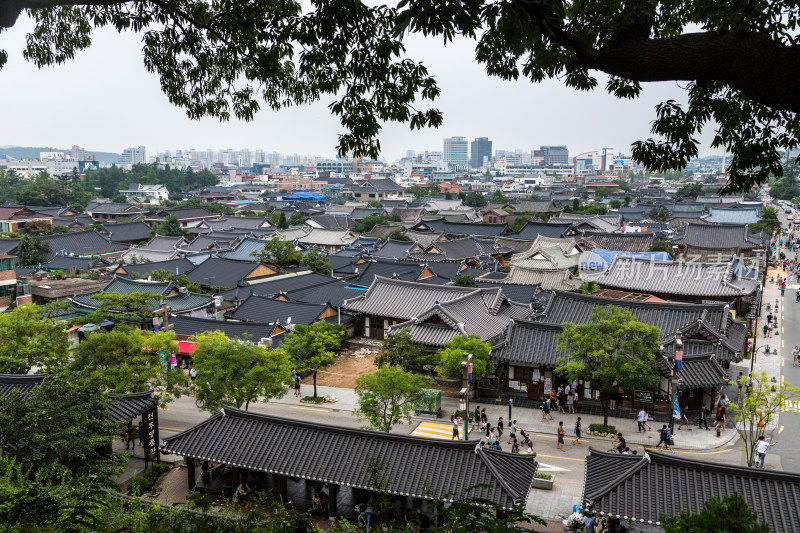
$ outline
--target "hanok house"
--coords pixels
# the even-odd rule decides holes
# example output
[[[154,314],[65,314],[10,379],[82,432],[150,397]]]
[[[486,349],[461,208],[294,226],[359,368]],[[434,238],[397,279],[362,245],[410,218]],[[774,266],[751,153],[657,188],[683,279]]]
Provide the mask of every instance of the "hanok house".
[[[684,512],[692,514],[700,513],[711,497],[725,497],[739,492],[758,517],[759,521],[768,525],[771,532],[800,533],[800,507],[797,503],[797,495],[800,490],[800,474],[742,467],[718,462],[713,463],[671,454],[658,453],[650,449],[641,455],[625,455],[606,453],[591,448],[587,460],[582,505],[583,509],[639,531],[660,531],[663,526],[660,521],[662,516],[676,516]]]
[[[713,263],[661,261],[617,255],[606,272],[590,278],[599,283],[601,287],[635,292],[648,293],[666,300],[693,303],[703,303],[711,301],[728,303],[734,310],[746,312],[753,300],[759,286],[758,271],[748,267],[737,257],[725,262]]]
[[[0,309],[9,307],[17,295],[17,279],[15,267],[16,257],[5,254],[0,254]]]
[[[212,220],[216,220],[220,218],[220,214],[201,208],[180,208],[178,209],[164,209],[152,215],[148,215],[144,220],[151,224],[158,224],[165,218],[172,215],[177,217],[182,228],[193,228],[200,225],[205,221]]]
[[[189,489],[220,494],[226,484],[234,489],[245,481],[257,491],[271,491],[275,497],[309,509],[313,493],[322,491],[329,495],[329,512],[331,516],[355,516],[355,505],[369,501],[377,494],[388,494],[399,517],[411,508],[431,517],[435,513],[434,500],[441,500],[445,505],[464,497],[478,497],[489,501],[506,511],[525,503],[538,466],[532,456],[504,453],[479,447],[477,441],[446,441],[347,428],[278,417],[225,407],[202,423],[163,441],[162,453],[183,456],[186,460]],[[230,477],[198,475],[202,462],[230,465]],[[312,443],[308,445],[262,445],[275,440],[277,434],[283,443]]]
[[[400,281],[376,276],[374,282],[364,294],[344,301],[342,308],[357,314],[355,334],[379,340],[405,328],[410,328],[414,342],[432,347],[440,347],[457,335],[477,334],[484,342],[500,337],[505,326],[511,318],[527,316],[531,311],[530,306],[510,301],[503,293],[501,286],[491,289],[432,285],[425,283]]]
[[[222,290],[235,288],[238,284],[255,284],[279,273],[275,267],[266,263],[255,261],[236,261],[214,257],[210,257],[188,273],[187,277],[190,282],[196,283],[209,290]]]
[[[511,271],[505,278],[497,279],[492,276],[481,278],[489,282],[496,282],[522,284],[539,285],[546,290],[556,289],[563,290],[573,290],[580,286],[581,282],[576,275],[581,259],[581,251],[585,248],[583,244],[570,239],[553,239],[539,236],[527,251],[512,256],[510,260]]]
[[[87,208],[86,212],[96,221],[110,221],[127,220],[142,215],[144,211],[141,207],[133,204],[125,203],[102,203],[91,207]]]
[[[746,324],[733,320],[728,306],[723,304],[698,305],[677,303],[620,300],[559,291],[543,293],[542,302],[526,321],[516,317],[508,326],[504,339],[493,347],[491,357],[498,366],[498,374],[503,376],[502,389],[523,394],[532,399],[542,399],[554,388],[566,382],[554,372],[558,357],[568,355],[558,352],[556,336],[562,331],[563,322],[582,324],[587,322],[594,308],[614,306],[629,310],[640,322],[659,327],[661,331],[661,349],[656,355],[657,365],[663,379],[655,395],[666,397],[670,391],[671,371],[674,365],[676,334],[681,334],[683,349],[683,368],[677,375],[680,379],[678,389],[681,404],[696,410],[703,403],[714,404],[721,388],[728,382],[727,374],[730,362],[740,362],[746,345]],[[591,383],[579,380],[573,385],[584,399],[599,399],[599,392],[591,387]],[[667,410],[668,404],[655,406]]]
[[[152,313],[161,307],[162,303],[169,307],[171,314],[185,314],[204,317],[214,312],[214,299],[210,296],[190,292],[172,282],[158,282],[138,280],[132,280],[120,277],[116,277],[100,291],[77,295],[72,300],[79,312],[85,315],[101,306],[101,302],[93,297],[101,292],[126,294],[133,293],[148,293],[153,295],[152,302],[141,311]],[[123,309],[113,309],[110,311],[118,315],[121,319],[126,320]],[[138,319],[133,318],[128,321],[139,322]]]
[[[272,331],[272,336],[292,329],[297,324],[308,325],[321,321],[337,323],[341,320],[339,310],[327,303],[317,304],[288,301],[284,299],[275,299],[255,295],[251,295],[233,310],[228,312],[226,316],[231,319],[249,322],[256,322],[274,325],[278,326]],[[350,315],[345,315],[345,319],[351,319]]]
[[[32,210],[26,207],[0,207],[0,232],[18,232],[29,223],[38,223],[48,225],[52,225],[53,217],[54,216]]]
[[[760,234],[750,233],[748,225],[728,225],[696,224],[688,223],[683,230],[672,238],[672,243],[677,246],[679,251],[687,260],[715,262],[727,260],[733,256],[750,256],[760,251],[764,251],[768,245],[768,238],[764,239]]]

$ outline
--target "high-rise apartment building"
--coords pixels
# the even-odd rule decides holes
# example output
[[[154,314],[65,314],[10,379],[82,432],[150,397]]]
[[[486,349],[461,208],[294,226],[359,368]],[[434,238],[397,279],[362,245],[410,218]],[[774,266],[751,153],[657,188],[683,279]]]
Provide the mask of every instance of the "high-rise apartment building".
[[[484,164],[492,161],[492,141],[485,137],[480,137],[475,139],[471,142],[470,151],[470,164],[471,168],[482,168]]]
[[[443,151],[444,155],[444,160],[450,168],[459,169],[466,169],[469,162],[468,157],[468,140],[464,137],[453,137],[444,139],[444,147]]]
[[[569,164],[569,153],[566,146],[541,146],[540,149],[544,158],[544,162],[546,165],[559,164]]]
[[[130,147],[123,150],[118,162],[121,165],[144,164],[147,162],[145,146],[140,146],[136,147]]]

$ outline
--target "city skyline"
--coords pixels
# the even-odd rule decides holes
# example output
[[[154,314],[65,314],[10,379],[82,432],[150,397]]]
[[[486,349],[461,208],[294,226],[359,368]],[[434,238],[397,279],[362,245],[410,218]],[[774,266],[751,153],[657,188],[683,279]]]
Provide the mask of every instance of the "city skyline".
[[[29,19],[23,17],[15,27],[0,34],[0,47],[8,51],[10,59],[0,75],[6,78],[0,96],[16,104],[5,109],[5,121],[15,126],[0,136],[0,145],[40,146],[85,146],[90,150],[120,152],[128,146],[145,145],[149,154],[182,146],[204,149],[210,146],[251,147],[283,153],[299,153],[333,158],[341,127],[327,107],[332,98],[307,106],[274,112],[261,110],[252,123],[233,121],[223,124],[214,119],[190,120],[161,93],[157,76],[144,70],[138,36],[106,29],[95,32],[93,46],[61,66],[39,70],[21,57],[26,33],[33,27]],[[446,117],[441,128],[411,132],[406,125],[388,124],[381,133],[382,156],[387,162],[402,158],[406,151],[441,150],[443,138],[462,136],[471,139],[488,136],[496,149],[532,150],[542,145],[567,145],[572,155],[613,145],[619,152],[630,153],[630,142],[648,137],[655,105],[669,98],[685,101],[683,91],[673,83],[644,84],[643,97],[632,101],[621,101],[600,90],[582,94],[553,81],[537,84],[526,81],[508,82],[488,77],[473,57],[473,43],[461,38],[446,48],[430,45],[435,42],[415,35],[408,43],[409,57],[424,61],[441,85],[442,96],[434,102],[420,102],[421,107],[437,107]],[[700,156],[722,152],[708,148],[713,132],[705,130]],[[30,87],[60,87],[41,99],[42,90],[30,91]]]

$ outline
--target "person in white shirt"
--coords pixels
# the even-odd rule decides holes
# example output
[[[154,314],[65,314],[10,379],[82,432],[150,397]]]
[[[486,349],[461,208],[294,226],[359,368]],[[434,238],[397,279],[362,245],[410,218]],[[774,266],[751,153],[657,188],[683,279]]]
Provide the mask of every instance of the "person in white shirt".
[[[649,415],[646,409],[642,408],[637,416],[638,429],[638,433],[645,431],[645,425],[649,429],[651,429],[647,422]]]
[[[756,444],[756,458],[755,465],[758,469],[760,461],[760,468],[764,469],[764,465],[766,454],[769,448],[777,444],[779,442],[770,443],[766,441],[764,436],[762,434],[759,438]]]

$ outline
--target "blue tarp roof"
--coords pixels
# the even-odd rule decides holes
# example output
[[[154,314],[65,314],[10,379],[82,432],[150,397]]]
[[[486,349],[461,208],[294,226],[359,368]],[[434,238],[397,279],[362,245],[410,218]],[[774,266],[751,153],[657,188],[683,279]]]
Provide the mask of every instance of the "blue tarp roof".
[[[304,201],[308,200],[313,201],[323,201],[327,199],[327,196],[316,193],[310,192],[297,192],[287,196],[283,196],[283,200],[297,201],[295,200]]]
[[[580,269],[604,270],[608,268],[613,261],[614,257],[618,255],[629,257],[646,258],[646,259],[672,261],[671,256],[666,252],[634,252],[599,249],[594,249],[581,264]]]

